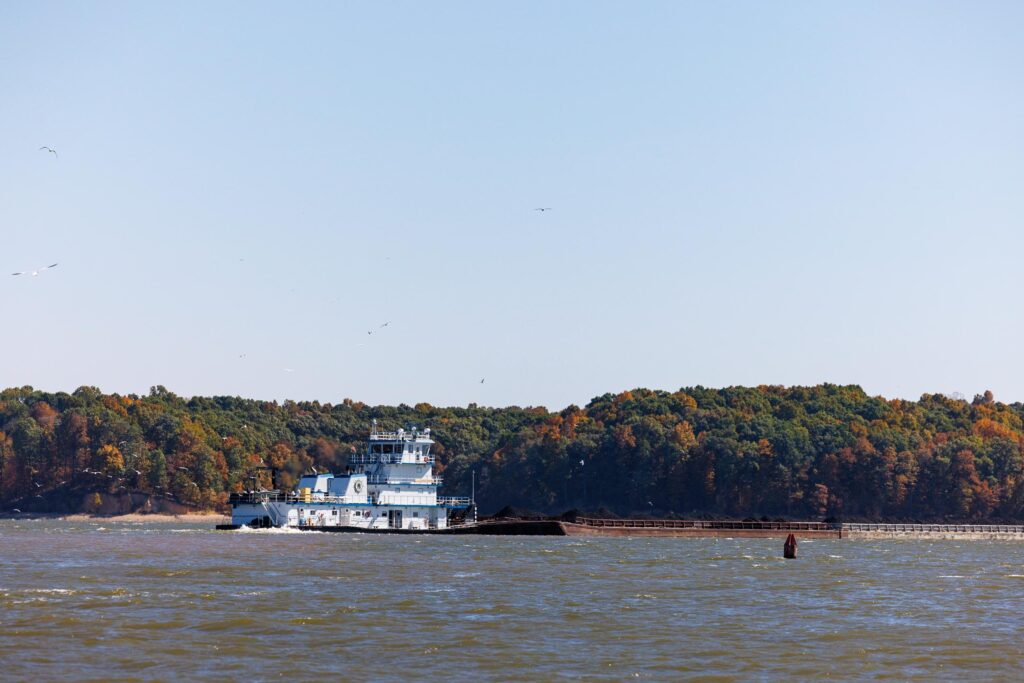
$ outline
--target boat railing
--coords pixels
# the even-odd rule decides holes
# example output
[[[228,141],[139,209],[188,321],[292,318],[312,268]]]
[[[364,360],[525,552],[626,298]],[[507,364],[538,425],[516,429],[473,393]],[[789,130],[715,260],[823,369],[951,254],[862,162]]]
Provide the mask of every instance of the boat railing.
[[[832,531],[838,529],[839,525],[821,522],[755,522],[707,520],[628,519],[611,519],[579,517],[575,520],[577,524],[595,527],[622,528],[665,528],[727,530],[769,530],[792,531]]]
[[[899,523],[843,523],[840,528],[844,531],[897,532],[956,533],[983,533],[1002,534],[1009,533],[1024,534],[1024,525],[988,524],[931,524]]]
[[[458,496],[437,496],[437,504],[446,506],[459,507],[468,506],[472,504],[472,501],[470,497]]]
[[[377,475],[367,475],[367,483],[377,485],[403,485],[401,484],[410,485],[414,484],[423,485],[432,485],[439,486],[443,483],[443,478],[439,476],[431,477],[428,482],[422,479],[404,478],[400,478]]]
[[[431,465],[435,463],[435,456],[431,455],[400,453],[385,454],[371,453],[357,453],[349,456],[348,464],[355,465],[388,464],[429,464]],[[404,459],[405,455],[409,457],[409,461]]]
[[[373,431],[369,436],[369,441],[391,441],[406,442],[435,443],[430,437],[429,431],[418,431],[404,431],[400,432],[396,431],[389,432],[381,431]]]
[[[319,493],[311,493],[308,497],[292,493],[274,492],[244,492],[231,495],[229,502],[264,504],[269,503],[335,503],[342,504],[365,503],[365,500],[350,500],[347,496]]]

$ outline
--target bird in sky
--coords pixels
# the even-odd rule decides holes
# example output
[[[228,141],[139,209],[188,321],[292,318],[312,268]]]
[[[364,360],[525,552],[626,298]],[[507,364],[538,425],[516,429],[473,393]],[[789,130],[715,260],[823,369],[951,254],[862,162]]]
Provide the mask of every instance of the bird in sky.
[[[28,274],[34,277],[39,275],[49,269],[51,269],[59,265],[58,263],[54,263],[49,265],[37,268],[33,270],[29,271],[23,271],[15,272],[10,275],[17,276],[24,275]]]
[[[533,210],[543,212],[552,210],[552,207],[538,207]]]
[[[482,384],[485,382],[485,378],[482,378],[480,381],[481,385]]]
[[[290,372],[288,373],[294,372],[294,369],[288,368],[284,368],[283,371],[286,372]]]
[[[388,321],[380,325],[381,328],[387,327],[390,323],[390,321]]]
[[[373,330],[371,330],[367,331],[368,336],[373,334]]]
[[[42,151],[44,150],[54,155],[55,158],[59,158],[58,154],[57,154],[56,150],[44,145],[39,148],[38,147],[38,151]]]

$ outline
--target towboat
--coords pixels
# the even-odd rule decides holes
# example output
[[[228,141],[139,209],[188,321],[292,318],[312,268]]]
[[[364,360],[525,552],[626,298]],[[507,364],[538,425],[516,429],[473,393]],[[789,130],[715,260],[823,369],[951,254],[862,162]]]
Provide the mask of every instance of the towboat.
[[[471,497],[437,495],[443,479],[433,474],[435,459],[430,429],[391,432],[379,431],[375,419],[364,451],[350,456],[348,473],[343,474],[315,473],[302,476],[294,490],[286,493],[276,489],[276,477],[273,490],[254,490],[231,494],[232,524],[217,527],[223,529],[236,529],[244,526],[262,528],[294,528],[306,530],[427,533],[448,531],[474,523],[472,519],[467,520],[469,510],[475,508]]]

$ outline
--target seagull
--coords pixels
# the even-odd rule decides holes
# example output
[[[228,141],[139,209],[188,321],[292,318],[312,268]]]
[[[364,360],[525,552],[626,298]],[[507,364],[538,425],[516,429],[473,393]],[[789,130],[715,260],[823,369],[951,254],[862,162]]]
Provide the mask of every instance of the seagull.
[[[543,212],[552,210],[552,207],[539,207],[534,209],[534,211],[538,211]]]
[[[387,327],[390,323],[390,321],[388,321],[381,325],[379,326],[382,328]]]
[[[480,382],[482,384],[484,383],[485,379],[481,379]]]
[[[141,476],[142,473],[138,470],[137,469],[133,469],[134,472],[139,476]]]
[[[238,356],[240,359],[244,359],[246,356],[247,355],[243,353]]]
[[[13,511],[11,512],[16,513],[21,513],[21,510],[16,508],[15,508],[11,510]]]
[[[33,483],[37,488],[41,488],[42,486],[42,485],[38,483],[33,481]]]
[[[29,274],[34,277],[38,275],[46,270],[51,269],[59,265],[58,263],[54,263],[47,266],[40,267],[35,269],[31,271],[23,271],[15,272],[10,275],[17,276]]]
[[[368,336],[373,334],[373,331],[371,330],[369,331],[367,331]]]
[[[294,372],[294,369],[288,368],[284,368],[283,371],[286,372],[290,372],[288,373]]]
[[[59,158],[57,152],[53,149],[47,146],[41,146],[37,151],[41,151],[45,150],[55,156],[55,158]]]

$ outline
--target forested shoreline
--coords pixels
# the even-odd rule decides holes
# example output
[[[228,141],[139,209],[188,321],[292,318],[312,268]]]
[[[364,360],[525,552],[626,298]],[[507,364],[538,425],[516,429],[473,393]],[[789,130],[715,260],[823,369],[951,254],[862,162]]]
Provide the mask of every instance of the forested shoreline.
[[[811,387],[685,388],[673,393],[640,389],[597,397],[584,407],[570,406],[556,413],[541,407],[445,408],[428,405],[371,406],[348,399],[336,404],[287,401],[280,403],[230,397],[182,398],[158,385],[145,396],[107,394],[88,386],[69,393],[47,393],[24,387],[0,391],[0,510],[89,511],[101,493],[146,492],[203,509],[223,509],[231,492],[270,482],[261,466],[280,468],[280,486],[288,489],[305,470],[345,471],[349,455],[362,446],[374,418],[382,428],[430,427],[437,442],[437,473],[445,478],[445,492],[468,494],[472,472],[482,513],[508,506],[545,513],[576,509],[623,515],[819,518],[882,520],[1024,521],[1024,405],[998,403],[988,391],[970,401],[934,394],[911,401],[868,396],[859,386],[825,385]]]

